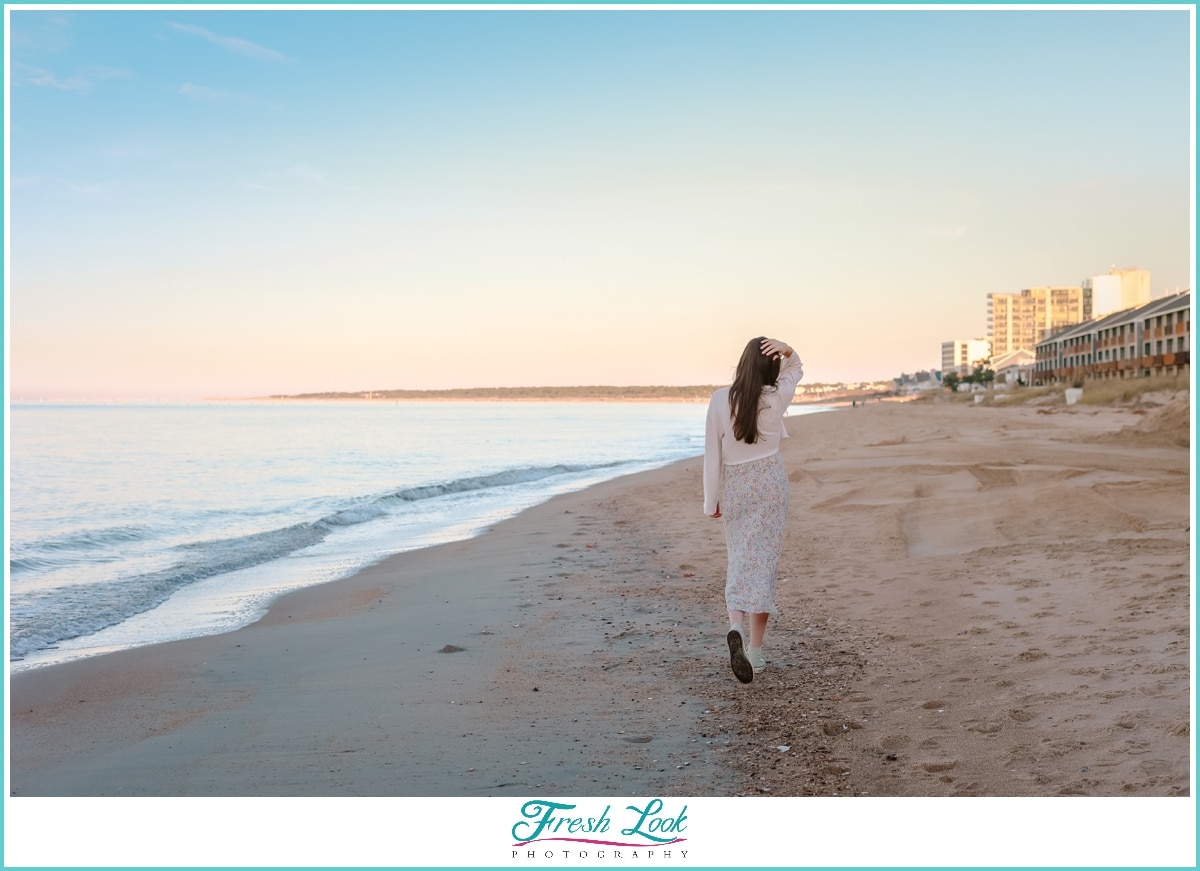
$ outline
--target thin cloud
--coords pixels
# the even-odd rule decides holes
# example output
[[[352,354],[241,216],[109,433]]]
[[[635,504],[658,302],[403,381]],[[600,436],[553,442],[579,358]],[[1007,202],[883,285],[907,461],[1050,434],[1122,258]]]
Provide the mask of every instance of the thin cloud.
[[[198,26],[171,22],[168,26],[177,31],[194,35],[206,40],[224,49],[252,59],[283,63],[289,60],[286,56],[279,52],[274,50],[237,37],[218,34]]]
[[[45,17],[41,16],[31,19],[22,19],[17,26],[13,26],[10,31],[11,48],[20,50],[49,53],[59,53],[69,48],[72,44],[71,32],[72,22],[68,16],[58,14]]]
[[[91,90],[92,84],[90,80],[83,76],[77,75],[61,79],[51,72],[43,69],[25,64],[18,61],[14,66],[21,82],[39,87],[46,87],[85,94]]]
[[[92,79],[131,79],[134,77],[132,72],[126,69],[103,66],[88,66],[80,68],[79,73],[82,75]]]
[[[74,74],[66,78],[60,78],[53,72],[16,61],[14,67],[18,80],[26,84],[79,93],[90,93],[96,80],[121,79],[133,79],[133,73],[126,69],[109,67],[91,66],[79,68]]]

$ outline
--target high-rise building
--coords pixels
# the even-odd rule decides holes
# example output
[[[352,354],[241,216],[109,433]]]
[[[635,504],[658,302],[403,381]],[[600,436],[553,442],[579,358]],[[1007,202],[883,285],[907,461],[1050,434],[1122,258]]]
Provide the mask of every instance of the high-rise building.
[[[988,294],[987,324],[992,354],[998,356],[1020,350],[1032,350],[1047,334],[1081,322],[1091,316],[1092,302],[1092,288],[1076,287],[1038,287],[1026,289],[1014,294],[998,293]]]
[[[1151,301],[1150,272],[1133,267],[1122,269],[1111,267],[1108,275],[1119,277],[1121,284],[1121,310],[1146,304]]]
[[[991,357],[991,348],[987,339],[977,338],[975,339],[961,339],[942,342],[942,363],[941,370],[943,377],[951,372],[961,375],[970,375],[974,370],[975,366],[983,363]]]
[[[1093,276],[1083,281],[1082,285],[1086,291],[1091,291],[1093,317],[1099,318],[1126,308],[1121,303],[1121,280],[1119,276],[1109,274]]]
[[[1145,304],[1151,301],[1150,272],[1136,268],[1118,269],[1114,265],[1107,275],[1097,275],[1083,281],[1085,291],[1091,290],[1092,306],[1091,317],[1097,318]]]

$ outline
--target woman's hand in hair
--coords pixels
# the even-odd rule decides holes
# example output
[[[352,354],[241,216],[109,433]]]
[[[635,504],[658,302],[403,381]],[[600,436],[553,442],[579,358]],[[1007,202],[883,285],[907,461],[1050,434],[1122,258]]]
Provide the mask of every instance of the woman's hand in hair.
[[[776,357],[790,357],[794,350],[786,343],[776,339],[766,338],[760,344],[761,351],[765,356]]]

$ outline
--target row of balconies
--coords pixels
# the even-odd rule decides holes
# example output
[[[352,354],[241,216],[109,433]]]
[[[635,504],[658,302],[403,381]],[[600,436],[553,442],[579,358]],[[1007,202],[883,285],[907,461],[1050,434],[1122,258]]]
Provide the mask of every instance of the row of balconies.
[[[1175,335],[1181,335],[1187,332],[1189,327],[1189,323],[1185,321],[1180,321],[1173,326],[1161,327],[1157,327],[1152,330],[1148,329],[1144,329],[1144,335],[1149,336],[1151,333],[1154,338],[1160,338],[1169,337]]]
[[[1060,356],[1068,356],[1091,353],[1093,349],[1090,342],[1082,342],[1062,347]],[[1118,342],[1097,342],[1096,351],[1102,350],[1128,348],[1131,356],[1135,356],[1134,351],[1137,343],[1130,341],[1122,341]],[[1181,340],[1180,345],[1184,344]]]
[[[1158,369],[1190,365],[1190,353],[1186,351],[1179,352],[1157,355],[1150,355],[1128,360],[1120,360],[1089,364],[1039,369],[1042,373],[1055,378],[1074,378],[1094,374],[1102,374],[1107,372],[1142,369]]]
[[[1167,338],[1187,334],[1190,324],[1182,321],[1171,327],[1165,327],[1144,330],[1142,336],[1144,341]],[[1095,347],[1103,349],[1137,344],[1132,331],[1126,332],[1120,332],[1112,336],[1097,339]],[[1088,353],[1091,349],[1091,339],[1084,339],[1064,348],[1064,353]]]

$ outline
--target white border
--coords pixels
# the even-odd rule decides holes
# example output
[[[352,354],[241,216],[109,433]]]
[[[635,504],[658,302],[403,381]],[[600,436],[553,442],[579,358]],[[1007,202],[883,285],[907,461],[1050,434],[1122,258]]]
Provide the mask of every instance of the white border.
[[[10,774],[5,764],[4,864],[33,867],[286,866],[586,867],[624,865],[892,867],[1008,866],[1125,867],[1196,867],[1195,741],[1194,734],[1190,799],[1053,798],[894,799],[874,798],[669,799],[667,803],[687,803],[691,828],[687,842],[672,848],[672,858],[512,859],[507,833],[519,818],[520,799],[9,799]],[[1189,11],[1191,47],[1191,286],[1195,287],[1195,4],[959,4],[617,4],[23,4],[4,5],[4,70],[10,70],[10,11],[381,11],[949,11]],[[4,395],[4,507],[9,506],[10,298],[10,140],[11,76],[5,75]],[[623,807],[634,798],[584,798],[579,805]],[[1193,544],[1191,623],[1194,646],[1196,619],[1196,568]],[[5,679],[5,763],[9,756],[9,686]],[[1194,536],[1196,513],[1195,454],[1192,450],[1191,519]],[[9,535],[6,509],[4,545],[5,593],[8,589]],[[1193,671],[1190,716],[1195,724],[1196,697]],[[1191,438],[1195,447],[1196,408],[1192,403]],[[9,629],[5,620],[6,671]]]

